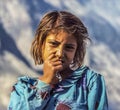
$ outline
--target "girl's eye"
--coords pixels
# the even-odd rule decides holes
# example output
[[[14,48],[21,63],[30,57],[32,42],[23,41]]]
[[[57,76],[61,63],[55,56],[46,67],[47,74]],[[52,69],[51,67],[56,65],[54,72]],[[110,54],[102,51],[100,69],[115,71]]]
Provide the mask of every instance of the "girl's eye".
[[[73,51],[75,48],[72,46],[66,46],[66,50],[71,51]]]
[[[58,46],[58,43],[56,42],[49,42],[50,46],[54,46],[52,47]]]

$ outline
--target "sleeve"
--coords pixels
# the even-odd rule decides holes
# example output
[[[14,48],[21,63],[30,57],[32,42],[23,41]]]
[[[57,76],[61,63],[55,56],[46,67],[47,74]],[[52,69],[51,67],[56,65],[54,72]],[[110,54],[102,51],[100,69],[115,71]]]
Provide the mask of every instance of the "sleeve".
[[[105,82],[103,76],[100,76],[102,75],[95,73],[97,74],[94,74],[90,80],[89,86],[88,89],[88,109],[91,110],[108,110],[108,104],[106,91]]]
[[[27,78],[23,77],[25,78],[20,78],[18,82],[13,86],[14,88],[14,89],[11,93],[9,107],[8,105],[8,110],[38,110],[36,109],[42,110],[47,103],[50,97],[50,93],[51,89],[50,85],[43,82],[39,80],[33,81],[37,84],[34,86],[32,85],[31,87],[31,79]]]

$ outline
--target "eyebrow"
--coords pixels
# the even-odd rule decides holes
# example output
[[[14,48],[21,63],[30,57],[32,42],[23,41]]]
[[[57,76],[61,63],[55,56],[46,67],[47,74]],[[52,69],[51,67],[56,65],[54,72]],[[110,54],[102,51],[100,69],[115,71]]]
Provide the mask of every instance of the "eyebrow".
[[[53,39],[48,39],[48,42],[54,42],[59,44],[61,43]]]
[[[48,42],[53,42],[51,41],[58,43],[59,44],[61,43],[53,39],[48,39]],[[75,46],[77,45],[73,43],[67,43],[64,45]]]
[[[67,43],[69,44],[65,44],[71,46],[77,46],[75,44]]]

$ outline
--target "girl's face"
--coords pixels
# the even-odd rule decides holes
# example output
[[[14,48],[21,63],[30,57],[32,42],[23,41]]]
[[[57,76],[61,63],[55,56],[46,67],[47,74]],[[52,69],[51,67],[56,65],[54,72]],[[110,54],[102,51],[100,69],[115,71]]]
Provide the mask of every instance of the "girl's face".
[[[51,53],[54,54],[54,57],[58,57],[58,58],[62,63],[64,68],[69,67],[70,64],[73,60],[74,59],[77,47],[77,42],[75,37],[62,30],[56,35],[57,34],[50,34],[47,36],[42,48],[43,52],[42,50],[43,61],[44,61],[49,57]]]

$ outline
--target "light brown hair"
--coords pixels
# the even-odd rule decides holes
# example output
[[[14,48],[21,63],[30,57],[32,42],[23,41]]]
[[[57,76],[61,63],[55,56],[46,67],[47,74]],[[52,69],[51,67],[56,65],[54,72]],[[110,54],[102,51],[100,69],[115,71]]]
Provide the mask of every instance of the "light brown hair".
[[[58,30],[62,29],[69,33],[70,34],[72,34],[78,40],[76,40],[78,45],[77,48],[73,62],[73,65],[77,65],[76,64],[80,66],[83,64],[85,54],[86,50],[86,40],[90,40],[88,36],[88,33],[86,28],[80,19],[71,13],[66,11],[53,11],[44,15],[40,22],[36,31],[35,37],[32,43],[31,48],[31,54],[35,62],[35,64],[43,64],[44,62],[42,56],[42,46],[47,36],[52,32],[57,33],[58,31]]]

